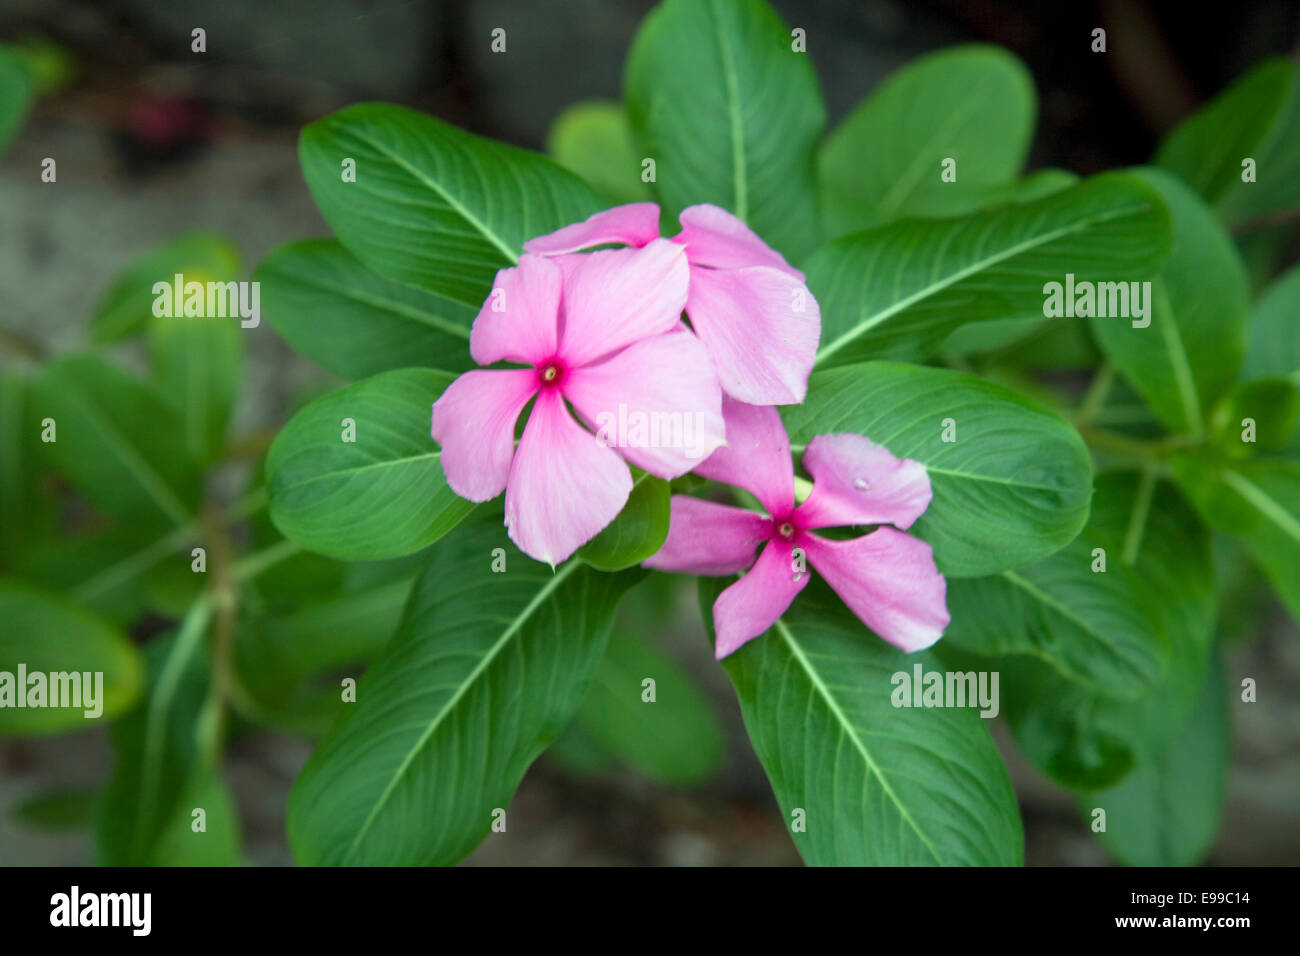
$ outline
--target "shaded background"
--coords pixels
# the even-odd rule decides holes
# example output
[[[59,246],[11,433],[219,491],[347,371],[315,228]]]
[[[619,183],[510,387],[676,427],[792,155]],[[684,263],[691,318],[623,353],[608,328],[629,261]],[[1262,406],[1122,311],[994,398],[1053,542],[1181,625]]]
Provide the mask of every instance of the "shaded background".
[[[94,302],[130,259],[179,232],[219,232],[238,243],[250,268],[282,241],[328,233],[300,177],[296,133],[309,120],[357,100],[382,99],[415,107],[482,134],[541,149],[551,120],[575,100],[619,97],[623,58],[650,0],[151,0],[0,0],[0,41],[46,45],[69,72],[63,90],[42,98],[0,166],[0,322],[54,353],[79,347]],[[788,24],[805,28],[833,125],[889,72],[922,53],[960,42],[983,41],[1006,45],[1029,66],[1039,93],[1039,123],[1028,169],[1057,165],[1084,174],[1147,160],[1163,132],[1263,56],[1298,51],[1300,4],[1262,0],[1208,8],[1173,2],[1013,4],[988,0],[772,1]],[[567,864],[767,864],[799,862],[767,782],[746,740],[730,685],[708,649],[693,602],[685,600],[664,640],[707,689],[726,726],[728,758],[712,783],[690,791],[662,787],[624,770],[581,777],[545,757],[530,771],[511,806],[510,831],[489,836],[470,863]],[[1227,657],[1231,685],[1248,675],[1261,681],[1259,703],[1234,707],[1236,749],[1223,826],[1208,863],[1273,864],[1300,862],[1300,644],[1294,627],[1265,591],[1249,613],[1229,610]],[[90,838],[82,831],[53,836],[15,824],[8,811],[25,797],[52,784],[94,784],[106,779],[111,757],[103,730],[42,741],[0,741],[0,864],[86,863]],[[289,864],[282,823],[288,788],[311,747],[298,739],[260,732],[232,744],[224,768],[239,804],[248,859],[259,864]],[[1029,864],[1095,864],[1107,861],[1080,821],[1070,796],[1032,772],[1002,735],[998,737],[1022,800]],[[236,431],[276,426],[292,396],[328,376],[287,349],[266,322],[247,337],[247,384],[234,418]],[[58,184],[39,182],[40,162],[47,155],[58,160]],[[1090,53],[1091,30],[1107,28],[1107,54]],[[207,53],[190,53],[192,28],[207,30]],[[490,52],[491,30],[507,29],[507,53]]]

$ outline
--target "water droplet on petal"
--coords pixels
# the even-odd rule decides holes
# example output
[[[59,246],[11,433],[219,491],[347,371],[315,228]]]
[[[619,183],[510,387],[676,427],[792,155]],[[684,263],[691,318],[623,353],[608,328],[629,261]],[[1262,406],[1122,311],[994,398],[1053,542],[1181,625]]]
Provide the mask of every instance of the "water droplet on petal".
[[[854,488],[860,491],[866,491],[870,484],[863,478],[860,477],[853,480],[853,486]]]

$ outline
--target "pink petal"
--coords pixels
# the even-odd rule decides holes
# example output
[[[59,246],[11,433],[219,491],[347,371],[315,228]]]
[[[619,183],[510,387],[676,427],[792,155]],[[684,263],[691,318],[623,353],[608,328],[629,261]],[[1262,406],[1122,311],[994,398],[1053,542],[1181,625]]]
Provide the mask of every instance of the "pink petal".
[[[571,369],[560,388],[589,426],[628,460],[659,478],[675,478],[693,469],[724,443],[722,396],[715,369],[705,347],[688,331],[683,328],[634,343],[603,362]]]
[[[495,277],[493,288],[473,324],[470,341],[471,355],[478,364],[485,365],[504,360],[536,365],[553,357],[557,350],[559,309],[562,285],[561,270],[555,263],[538,256],[523,255],[517,266],[500,270]]]
[[[574,421],[557,389],[545,389],[539,394],[512,463],[505,498],[505,519],[510,537],[529,556],[554,565],[562,561],[614,520],[626,503],[632,487],[631,473],[620,457]]]
[[[672,240],[686,246],[690,264],[719,269],[733,269],[754,266],[767,266],[779,270],[803,283],[804,274],[790,265],[781,254],[770,247],[741,220],[723,208],[709,204],[689,206],[678,216],[683,230]]]
[[[734,574],[744,570],[754,564],[756,547],[770,537],[771,521],[753,512],[684,495],[674,495],[671,499],[671,508],[669,532],[662,548],[642,565],[648,568],[663,571],[715,576]]]
[[[771,516],[784,520],[792,512],[794,503],[793,467],[787,433],[775,407],[748,405],[724,396],[723,411],[727,444],[695,468],[695,473],[708,479],[745,488],[753,493]]]
[[[818,303],[801,281],[768,266],[728,270],[690,267],[690,289],[686,309],[694,330],[712,353],[725,392],[740,400],[755,405],[802,403],[820,337],[820,315]]]
[[[867,535],[847,541],[834,541],[810,534],[801,535],[800,540],[809,561],[848,606],[870,629],[887,642],[909,652],[929,647],[940,638],[950,619],[946,606],[946,580],[938,573],[929,544],[891,528],[883,527]]]
[[[718,659],[728,656],[748,641],[766,632],[788,608],[797,594],[806,586],[809,576],[807,570],[795,571],[792,546],[787,542],[772,539],[763,550],[753,568],[743,577],[720,594],[712,608],[716,638],[715,652]]]
[[[643,248],[602,251],[587,254],[566,278],[564,286],[564,322],[559,353],[570,368],[586,364],[616,351],[640,339],[666,332],[677,326],[685,302],[691,274],[681,247],[662,239],[656,239]]]
[[[813,437],[805,452],[802,463],[814,480],[813,491],[797,511],[799,527],[806,529],[854,525],[887,524],[906,530],[925,511],[932,498],[931,485],[925,467],[917,461],[897,458],[887,449],[858,434],[842,433]]]
[[[659,236],[659,206],[654,203],[644,202],[619,206],[595,214],[584,221],[567,226],[549,234],[527,240],[523,246],[525,252],[546,255],[569,253],[606,244],[624,244],[640,248]]]
[[[536,390],[535,373],[532,369],[472,370],[456,378],[433,405],[431,435],[441,446],[441,462],[448,484],[457,495],[475,502],[487,501],[501,493],[506,486],[514,449],[514,430],[518,415]]]

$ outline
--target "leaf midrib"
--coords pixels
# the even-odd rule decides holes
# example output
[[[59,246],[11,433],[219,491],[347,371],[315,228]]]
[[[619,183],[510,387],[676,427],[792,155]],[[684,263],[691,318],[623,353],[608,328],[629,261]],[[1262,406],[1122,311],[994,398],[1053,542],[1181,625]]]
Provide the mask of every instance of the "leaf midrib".
[[[912,816],[905,805],[894,791],[880,767],[876,764],[864,742],[859,737],[855,728],[839,706],[830,688],[824,683],[783,619],[778,619],[773,627],[780,634],[803,669],[813,687],[823,699],[836,721],[843,729],[863,759],[872,775],[877,779],[882,790],[897,810],[903,820],[914,832],[939,865],[944,862],[936,847]]]
[[[349,846],[343,858],[344,865],[352,857],[419,752],[423,749],[442,722],[456,707],[464,696],[527,621],[561,584],[584,564],[575,560],[565,565],[552,576],[504,630],[502,634],[431,721],[394,772],[385,788]]]
[[[1149,207],[1146,203],[1085,217],[1070,224],[1017,243],[993,255],[981,258],[941,280],[928,284],[872,316],[867,316],[817,353],[816,362],[820,363],[843,348],[861,335],[915,304],[983,270],[1028,251],[1050,243],[1065,236],[1136,213],[1145,212]]]

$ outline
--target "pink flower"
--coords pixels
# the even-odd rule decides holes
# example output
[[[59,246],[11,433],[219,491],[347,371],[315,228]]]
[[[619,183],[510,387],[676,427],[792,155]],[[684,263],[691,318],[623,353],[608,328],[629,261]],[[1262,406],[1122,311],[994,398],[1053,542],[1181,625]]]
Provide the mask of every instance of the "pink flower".
[[[809,563],[865,624],[886,641],[910,652],[937,642],[948,623],[945,580],[937,571],[929,545],[896,529],[906,529],[926,510],[933,494],[924,467],[914,460],[901,460],[859,434],[817,435],[808,445],[802,462],[814,480],[811,495],[795,508],[793,468],[788,437],[775,408],[750,406],[726,399],[723,404],[728,443],[695,469],[697,475],[746,488],[756,496],[769,516],[686,496],[672,497],[670,529],[663,548],[643,565],[658,570],[720,576],[751,570],[721,593],[713,606],[717,658],[723,658],[771,627],[807,583]],[[811,533],[815,529],[856,525],[889,525],[852,540],[833,540]],[[755,562],[755,546],[767,542]]]
[[[680,213],[681,230],[671,241],[684,247],[690,267],[690,288],[685,308],[695,333],[712,353],[724,392],[741,401],[757,405],[802,403],[820,336],[820,307],[805,285],[804,276],[736,217],[720,207],[706,204],[688,207]],[[653,203],[636,203],[616,207],[523,244],[526,252],[551,256],[567,254],[601,245],[620,243],[639,248],[659,239],[659,207]]]
[[[441,462],[450,488],[462,497],[481,503],[505,491],[505,520],[510,536],[527,555],[553,564],[563,560],[617,517],[629,495],[633,482],[624,458],[653,475],[668,479],[685,473],[724,442],[720,386],[708,352],[679,322],[687,294],[688,268],[681,247],[661,239],[642,248],[604,251],[557,261],[530,255],[497,274],[492,293],[472,325],[470,353],[481,366],[505,360],[531,367],[469,371],[456,379],[433,405],[431,433],[442,446]],[[662,442],[629,444],[618,451],[573,420],[565,400],[589,426],[626,411],[676,422],[689,415],[694,431],[691,448]],[[517,418],[533,395],[537,398],[516,451],[514,437]]]

